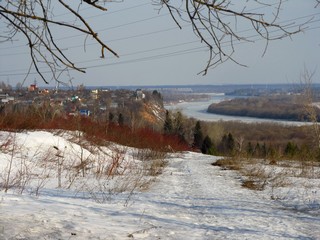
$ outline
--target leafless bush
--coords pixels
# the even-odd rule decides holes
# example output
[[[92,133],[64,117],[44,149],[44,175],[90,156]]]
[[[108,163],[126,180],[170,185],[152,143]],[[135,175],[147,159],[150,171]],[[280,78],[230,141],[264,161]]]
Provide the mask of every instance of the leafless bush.
[[[8,163],[8,164],[4,172],[5,172],[6,175],[2,177],[4,177],[2,186],[5,192],[6,192],[12,187],[16,184],[13,183],[17,180],[14,177],[12,180],[12,174],[14,159],[15,153],[17,148],[16,139],[16,133],[11,134],[13,135],[9,135],[5,142],[7,144],[5,144],[8,149],[9,156]],[[9,145],[9,149],[8,147]]]
[[[134,153],[134,157],[139,160],[143,161],[148,160],[163,159],[167,157],[167,152],[163,151],[159,151],[151,149],[144,148],[142,149],[136,149],[138,150]]]
[[[242,167],[241,172],[245,178],[243,181],[242,186],[250,189],[257,190],[264,190],[270,179],[271,174],[267,171],[266,170],[264,166],[260,164],[255,164],[246,167]]]
[[[52,177],[52,172],[54,171],[54,167],[52,163],[54,160],[54,156],[52,153],[51,149],[47,149],[47,151],[44,151],[38,159],[35,164],[35,168],[38,168],[37,173],[34,173],[32,178],[33,186],[31,190],[31,194],[34,194],[39,197],[41,189],[45,187],[45,186],[50,180],[51,175]]]
[[[138,189],[140,189],[147,185],[147,184],[150,179],[144,177],[146,176],[140,161],[136,161],[133,159],[126,159],[127,148],[121,146],[113,145],[106,148],[99,147],[95,155],[92,155],[91,160],[91,164],[94,166],[87,172],[86,178],[80,177],[73,177],[78,181],[74,183],[78,193],[86,192],[89,197],[98,203],[104,203],[111,200],[114,195],[121,193],[127,193],[127,203],[131,195]]]
[[[219,159],[216,162],[212,163],[213,166],[217,166],[222,168],[224,170],[240,170],[242,164],[240,159],[235,157],[227,157]]]
[[[19,191],[21,195],[24,191],[26,187],[32,179],[33,178],[32,167],[33,169],[32,163],[28,162],[27,162],[25,158],[21,158],[20,163],[20,167],[15,173],[15,178],[17,182],[14,184],[19,190]]]
[[[149,186],[153,179],[145,177],[145,174],[143,170],[137,166],[131,166],[131,168],[128,168],[125,175],[116,175],[110,176],[106,174],[99,175],[99,178],[92,178],[90,182],[83,179],[79,181],[82,182],[77,189],[77,193],[81,193],[85,192],[87,196],[97,203],[104,203],[108,201],[112,200],[113,196],[121,193],[125,193],[125,205],[127,205],[132,195],[137,191],[143,190]]]
[[[155,159],[153,160],[145,161],[143,162],[144,166],[144,169],[145,175],[150,176],[157,176],[161,174],[163,170],[167,165],[168,162],[164,159]]]
[[[282,198],[280,196],[276,194],[276,190],[280,188],[282,188],[290,186],[290,183],[287,176],[284,174],[276,174],[276,175],[272,177],[273,178],[269,181],[270,189],[270,197],[273,201],[274,200]]]
[[[261,179],[265,179],[269,177],[269,175],[270,175],[266,169],[266,166],[263,165],[256,162],[257,163],[250,163],[250,165],[244,166],[242,167],[241,172],[244,176],[255,178],[256,177]]]
[[[1,139],[0,146],[0,151],[4,153],[8,153],[10,151],[10,147],[12,147],[13,135],[11,134],[1,134],[4,139]]]
[[[135,149],[137,150],[133,153],[133,157],[138,160],[143,162],[143,170],[145,175],[148,176],[156,176],[162,173],[163,169],[167,165],[167,161],[165,160],[167,157],[167,152],[154,150],[152,149]]]
[[[111,198],[113,194],[113,192],[109,185],[109,180],[105,179],[100,179],[93,184],[91,182],[90,187],[88,184],[84,184],[82,188],[82,190],[88,193],[91,199],[92,199],[96,202],[101,204],[111,200]]]
[[[105,175],[105,172],[107,172],[106,168],[107,168],[109,160],[106,156],[105,154],[99,154],[97,158],[95,160],[95,166],[94,173],[97,179],[99,179]]]
[[[299,170],[297,174],[300,177],[311,179],[315,179],[320,178],[320,164],[312,161],[310,162],[303,162],[301,161],[299,165]]]
[[[150,150],[135,150],[135,154],[130,155],[128,152],[128,147],[124,147],[113,144],[107,146],[98,146],[81,140],[79,134],[77,135],[77,143],[74,142],[66,145],[57,143],[46,148],[40,144],[38,147],[32,147],[32,151],[28,151],[23,143],[19,147],[14,135],[7,134],[9,136],[4,143],[8,165],[1,174],[2,181],[1,186],[6,192],[12,187],[20,193],[27,192],[37,196],[41,194],[41,190],[48,184],[53,184],[58,180],[58,187],[62,189],[66,188],[75,191],[76,195],[81,194],[99,203],[103,203],[110,200],[114,194],[123,193],[126,197],[125,204],[128,204],[131,197],[136,191],[142,191],[148,188],[153,181],[155,176],[161,173],[167,162],[165,160],[167,155],[165,152]],[[136,159],[138,155],[142,159]]]
[[[242,186],[249,189],[257,191],[262,191],[271,197],[269,199],[280,201],[286,206],[302,211],[308,211],[311,209],[319,209],[319,201],[317,198],[318,180],[320,176],[320,164],[316,164],[312,161],[308,161],[278,160],[276,165],[271,164],[265,160],[252,158],[247,159],[233,158],[225,158],[219,160],[211,165],[222,167],[222,169],[235,170],[241,175]]]
[[[111,157],[111,161],[107,167],[106,171],[107,175],[107,176],[122,175],[124,171],[123,169],[120,169],[120,167],[122,163],[124,160],[124,155],[120,151],[116,151],[114,152],[113,152]]]
[[[16,191],[21,194],[25,191],[30,188],[32,193],[39,195],[40,191],[45,185],[48,180],[49,176],[49,171],[51,171],[49,167],[52,161],[52,151],[43,149],[41,145],[36,148],[33,152],[31,156],[22,149],[22,146],[19,146],[16,140],[16,133],[12,134],[7,134],[10,138],[10,145],[6,145],[6,147],[10,152],[7,166],[4,170],[5,178],[3,178],[3,182],[2,186],[6,193],[11,187]],[[31,185],[35,185],[33,190]]]

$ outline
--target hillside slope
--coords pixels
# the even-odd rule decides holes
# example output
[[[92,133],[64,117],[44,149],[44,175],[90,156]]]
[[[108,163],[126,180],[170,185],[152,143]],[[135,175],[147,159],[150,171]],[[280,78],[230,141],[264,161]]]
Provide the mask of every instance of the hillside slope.
[[[179,154],[173,154],[168,160],[168,164],[163,173],[157,177],[148,190],[136,192],[132,195],[124,193],[111,196],[111,200],[101,204],[88,199],[85,193],[76,195],[70,190],[57,189],[52,184],[43,189],[40,196],[35,196],[28,194],[20,195],[11,190],[7,193],[0,191],[0,239],[320,239],[320,215],[316,213],[301,212],[287,209],[277,201],[272,201],[264,192],[255,192],[241,187],[238,177],[235,172],[222,170],[210,164],[218,158],[195,153],[187,152]],[[48,141],[48,135],[44,132],[42,143]],[[5,154],[1,153],[2,162]]]

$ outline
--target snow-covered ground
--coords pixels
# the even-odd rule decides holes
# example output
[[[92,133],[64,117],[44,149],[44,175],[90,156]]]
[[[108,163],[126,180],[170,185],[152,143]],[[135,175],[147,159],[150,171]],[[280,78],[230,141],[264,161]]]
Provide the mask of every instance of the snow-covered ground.
[[[20,164],[29,166],[29,172],[39,176],[48,176],[47,180],[40,187],[37,195],[35,190],[38,182],[36,177],[28,183],[22,194],[17,193],[20,189],[10,188],[7,193],[0,191],[0,239],[191,239],[320,239],[319,189],[306,190],[305,197],[312,199],[312,207],[307,211],[303,208],[295,208],[287,202],[271,199],[268,191],[254,191],[241,187],[240,177],[236,172],[222,170],[218,167],[211,166],[217,157],[188,152],[171,155],[168,159],[168,165],[160,176],[146,178],[150,180],[148,188],[135,188],[133,192],[110,193],[110,199],[99,202],[99,190],[95,199],[93,193],[97,188],[90,188],[91,194],[82,190],[89,188],[80,188],[80,181],[83,187],[85,178],[87,187],[97,183],[89,173],[101,165],[92,160],[102,159],[101,154],[105,154],[110,161],[116,159],[112,145],[105,149],[85,149],[72,141],[69,134],[59,135],[41,131],[16,134],[13,140],[23,153],[12,158],[12,148],[2,144],[0,156],[0,172],[2,185],[6,177],[10,160],[13,159],[15,169],[25,169]],[[70,176],[62,170],[61,188],[57,188],[57,172],[49,165],[32,163],[44,157],[52,145],[63,150],[65,160],[78,162],[82,159],[90,159],[85,177],[75,176],[70,188]],[[127,174],[130,181],[137,181],[137,178],[129,178],[130,174],[140,175],[139,166],[145,164],[134,157],[131,150],[126,148],[119,167],[121,171],[104,183],[112,185],[114,180]],[[9,137],[2,131],[0,136],[3,143]],[[115,183],[123,183],[127,178],[122,178]],[[46,161],[50,161],[51,157],[45,157]],[[287,188],[286,194],[291,196]],[[55,156],[60,154],[50,152]],[[141,182],[143,177],[138,177]],[[134,164],[130,165],[131,160]]]

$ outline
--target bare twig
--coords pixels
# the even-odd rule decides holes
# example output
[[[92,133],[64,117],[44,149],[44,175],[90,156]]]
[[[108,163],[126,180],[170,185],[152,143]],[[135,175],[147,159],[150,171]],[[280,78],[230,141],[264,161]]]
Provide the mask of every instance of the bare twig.
[[[2,37],[2,42],[15,40],[20,33],[24,36],[28,43],[32,65],[38,74],[46,84],[49,82],[45,73],[51,74],[51,78],[57,81],[63,72],[69,69],[72,69],[80,72],[85,73],[84,68],[77,67],[72,59],[67,56],[66,52],[61,44],[57,44],[56,39],[56,34],[51,30],[53,26],[57,26],[63,29],[65,28],[82,34],[85,36],[91,36],[95,42],[101,46],[101,57],[105,56],[104,51],[106,50],[118,57],[117,53],[108,46],[99,38],[97,34],[81,15],[78,10],[75,10],[63,1],[59,0],[60,5],[79,20],[82,24],[79,26],[64,21],[57,18],[55,13],[57,5],[54,6],[50,1],[41,0],[37,1],[28,0],[15,2],[11,0],[6,0],[0,7],[0,16],[4,21],[8,29]],[[83,2],[93,7],[103,11],[108,10],[102,7],[100,3],[105,1],[92,0],[84,1]],[[44,71],[40,69],[43,64],[49,67],[49,71]],[[25,74],[29,75],[30,70]]]
[[[167,7],[173,19],[177,24],[177,17],[180,17],[183,21],[188,20],[191,24],[194,32],[201,42],[207,46],[209,54],[207,64],[201,73],[205,75],[211,67],[215,67],[229,60],[244,67],[245,65],[236,60],[233,55],[235,51],[234,44],[241,42],[253,42],[252,38],[244,33],[237,31],[237,26],[241,24],[243,26],[249,26],[258,36],[266,41],[265,48],[262,55],[265,55],[270,40],[277,40],[288,37],[301,31],[301,27],[303,24],[296,26],[296,29],[288,30],[289,25],[284,25],[277,23],[279,18],[280,13],[284,0],[279,0],[271,5],[259,0],[252,0],[242,3],[232,0],[186,0],[181,2],[185,4],[180,6],[175,2],[167,0],[158,0],[158,5]],[[268,15],[260,9],[273,9],[273,15],[267,20]],[[251,11],[246,10],[249,5],[259,6]],[[181,26],[178,22],[180,28]]]

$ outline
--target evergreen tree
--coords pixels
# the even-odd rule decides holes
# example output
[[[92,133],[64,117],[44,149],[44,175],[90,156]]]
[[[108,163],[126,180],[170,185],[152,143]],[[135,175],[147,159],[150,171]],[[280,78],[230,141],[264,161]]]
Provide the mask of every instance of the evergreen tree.
[[[275,149],[272,145],[269,145],[268,150],[267,156],[269,160],[270,158],[270,164],[276,164],[277,160],[277,153]]]
[[[211,138],[207,135],[206,136],[203,141],[201,148],[201,152],[204,154],[208,154],[212,155],[215,154],[214,145],[212,142]]]
[[[113,122],[114,118],[114,115],[111,111],[109,114],[109,122]]]
[[[227,136],[228,135],[224,134],[221,140],[218,148],[220,153],[225,154],[227,151]]]
[[[267,156],[267,148],[265,143],[264,143],[261,148],[261,158],[262,156],[265,160]]]
[[[233,137],[231,133],[227,134],[229,135],[225,134],[224,135],[219,145],[219,151],[224,154],[233,154],[233,153],[235,146],[235,142]]]
[[[123,113],[119,113],[118,118],[118,124],[121,126],[125,125],[124,124],[124,118],[122,114]]]
[[[252,157],[254,152],[254,150],[251,142],[248,142],[246,150],[247,152],[248,157]]]
[[[227,149],[229,153],[232,153],[234,151],[235,145],[235,141],[231,133],[228,134],[227,143]]]
[[[255,152],[254,156],[255,154],[255,157],[261,157],[261,149],[260,144],[258,141],[255,147],[254,154]]]
[[[291,158],[296,154],[298,149],[297,145],[289,141],[286,146],[285,151],[285,155]]]
[[[195,147],[200,149],[202,145],[203,141],[203,134],[201,128],[200,121],[197,121],[195,127],[194,132],[194,136],[193,147]]]
[[[172,120],[170,114],[170,113],[167,109],[166,114],[163,130],[164,128],[164,133],[167,134],[171,134],[173,131],[173,125]]]
[[[183,125],[183,121],[181,112],[177,112],[174,123],[174,133],[179,136],[179,138],[183,141],[185,140],[185,136],[184,136],[185,134]]]
[[[152,93],[153,97],[157,99],[162,100],[162,96],[161,93],[156,90],[155,89]]]

